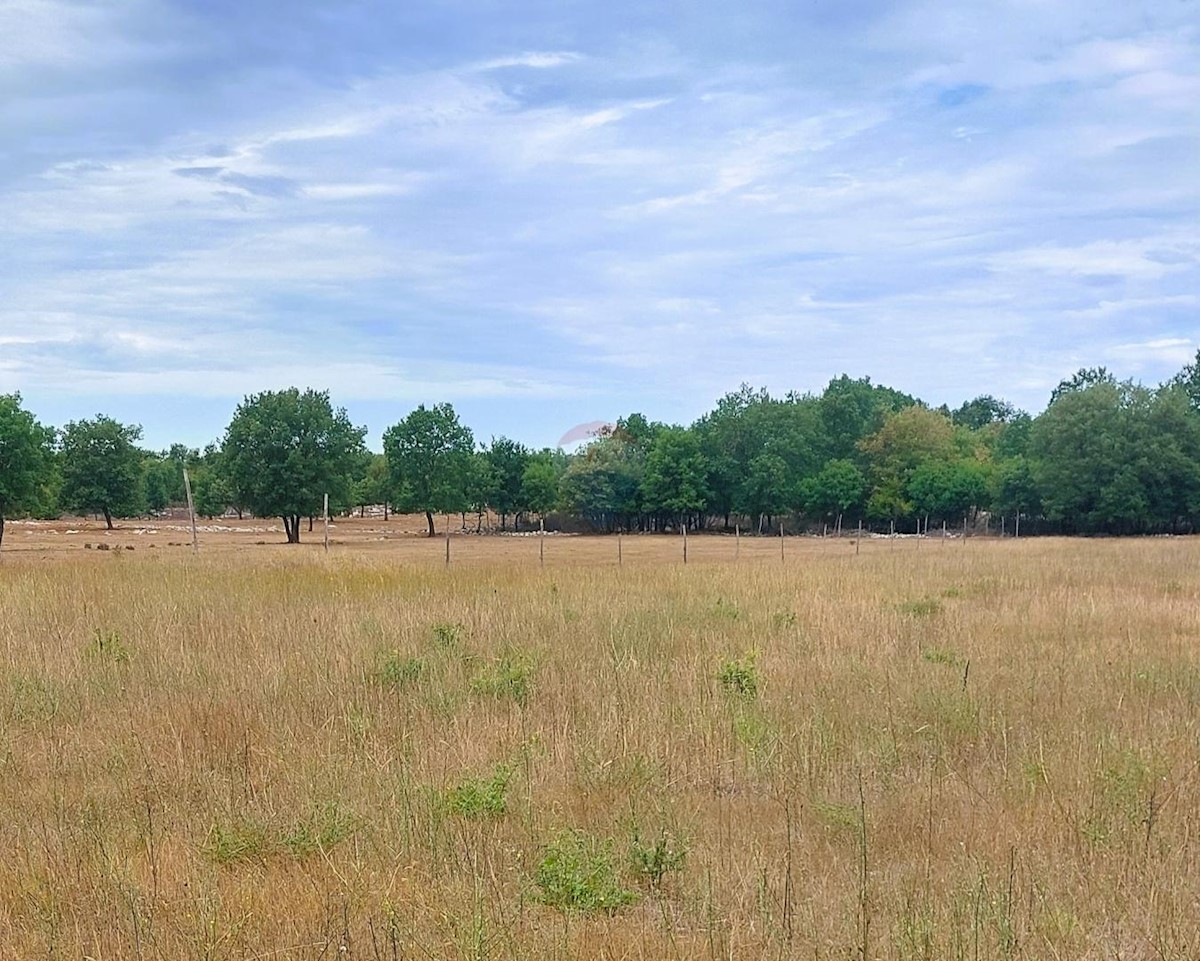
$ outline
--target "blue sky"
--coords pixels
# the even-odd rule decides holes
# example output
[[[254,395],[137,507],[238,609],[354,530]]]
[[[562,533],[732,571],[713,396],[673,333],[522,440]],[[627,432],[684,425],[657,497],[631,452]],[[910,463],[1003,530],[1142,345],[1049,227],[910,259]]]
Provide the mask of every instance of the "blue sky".
[[[1194,356],[1200,336],[1200,5],[1192,0],[1099,3],[1064,0],[729,2],[265,2],[261,0],[0,0],[0,393],[16,389],[48,424],[102,412],[144,425],[148,445],[214,440],[245,393],[292,385],[327,388],[373,439],[419,402],[452,401],[481,440],[500,433],[549,445],[575,424],[636,411],[687,423],[740,383],[813,392],[844,371],[951,404],[990,391],[1036,411],[1059,380],[1086,364],[1156,383]]]

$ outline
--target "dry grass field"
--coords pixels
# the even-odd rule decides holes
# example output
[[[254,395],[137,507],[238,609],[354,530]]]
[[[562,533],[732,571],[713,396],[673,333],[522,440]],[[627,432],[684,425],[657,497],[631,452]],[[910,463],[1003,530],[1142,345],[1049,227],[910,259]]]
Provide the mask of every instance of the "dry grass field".
[[[333,550],[320,550],[320,527],[298,548],[261,529],[209,532],[194,556],[182,532],[11,525],[0,560],[0,813],[0,955],[13,958],[300,959],[662,959],[1193,959],[1200,956],[1200,663],[1200,540],[865,542],[789,539],[781,562],[778,541],[722,537],[692,537],[685,567],[677,538],[624,538],[618,567],[615,538],[547,537],[544,568],[534,538],[455,537],[449,570],[443,546],[369,520],[337,525]],[[136,550],[84,550],[84,542],[132,545]]]

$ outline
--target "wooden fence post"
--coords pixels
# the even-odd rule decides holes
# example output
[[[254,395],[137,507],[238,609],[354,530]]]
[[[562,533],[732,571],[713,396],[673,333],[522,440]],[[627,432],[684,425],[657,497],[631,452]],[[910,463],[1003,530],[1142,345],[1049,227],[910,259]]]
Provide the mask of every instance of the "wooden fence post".
[[[192,540],[193,551],[198,553],[198,544],[197,529],[193,497],[187,468],[183,468],[183,476],[189,512]]]

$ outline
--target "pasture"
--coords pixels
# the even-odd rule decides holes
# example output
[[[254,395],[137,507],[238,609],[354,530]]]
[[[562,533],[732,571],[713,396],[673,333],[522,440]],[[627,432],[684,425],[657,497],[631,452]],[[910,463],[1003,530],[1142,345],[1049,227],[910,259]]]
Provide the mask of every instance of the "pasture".
[[[449,569],[443,546],[370,520],[338,523],[331,552],[320,550],[320,525],[296,548],[250,523],[203,535],[204,550],[193,556],[183,532],[12,525],[0,561],[0,802],[6,846],[0,865],[0,954],[5,957],[213,959],[759,959],[1191,959],[1200,955],[1200,729],[1200,543],[1197,539],[892,541],[789,539],[741,539],[693,536],[684,567],[677,537],[624,537],[620,567],[615,538],[548,537],[542,567],[536,538],[455,537]],[[103,541],[136,550],[84,550]]]

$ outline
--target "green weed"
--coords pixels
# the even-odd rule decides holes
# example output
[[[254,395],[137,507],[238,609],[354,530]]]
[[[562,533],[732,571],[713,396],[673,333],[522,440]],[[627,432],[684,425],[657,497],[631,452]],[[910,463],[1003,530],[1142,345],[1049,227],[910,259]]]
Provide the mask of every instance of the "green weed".
[[[336,803],[336,801],[314,809],[306,819],[297,823],[282,833],[279,844],[295,859],[299,860],[317,851],[327,851],[355,833],[359,825],[359,819]]]
[[[757,696],[759,684],[757,665],[757,652],[751,652],[740,658],[733,658],[723,662],[716,677],[727,694],[743,698],[751,699]]]
[[[431,625],[432,641],[433,645],[436,649],[445,650],[456,648],[460,645],[466,629],[462,623],[438,622]]]
[[[511,767],[500,765],[488,778],[471,778],[450,789],[446,795],[446,804],[449,811],[457,816],[473,819],[479,819],[504,816],[507,809],[507,790],[513,774]]]
[[[404,688],[414,685],[426,672],[426,664],[420,657],[402,654],[397,651],[385,651],[378,654],[374,675],[375,681],[382,686],[394,688]]]
[[[228,824],[214,823],[202,848],[204,854],[211,860],[220,865],[227,865],[265,860],[270,851],[269,835],[262,825],[255,821],[244,820]]]
[[[542,903],[566,911],[589,913],[601,912],[610,914],[637,900],[637,893],[623,886],[614,865],[611,840],[602,841],[582,831],[565,831],[546,847],[537,867],[534,880],[539,890],[538,900]]]
[[[120,664],[127,663],[130,658],[131,652],[117,631],[96,628],[86,650],[89,656]]]
[[[510,699],[522,707],[526,706],[532,689],[534,669],[528,658],[519,654],[506,653],[499,657],[473,679],[471,689],[478,694],[495,699]]]
[[[901,613],[916,618],[930,617],[941,612],[942,608],[941,602],[935,598],[926,597],[903,602],[896,605],[897,610]]]
[[[630,861],[634,874],[649,884],[651,889],[657,890],[667,874],[682,871],[685,865],[687,854],[686,846],[664,829],[653,843],[644,842],[635,831],[630,848]]]

